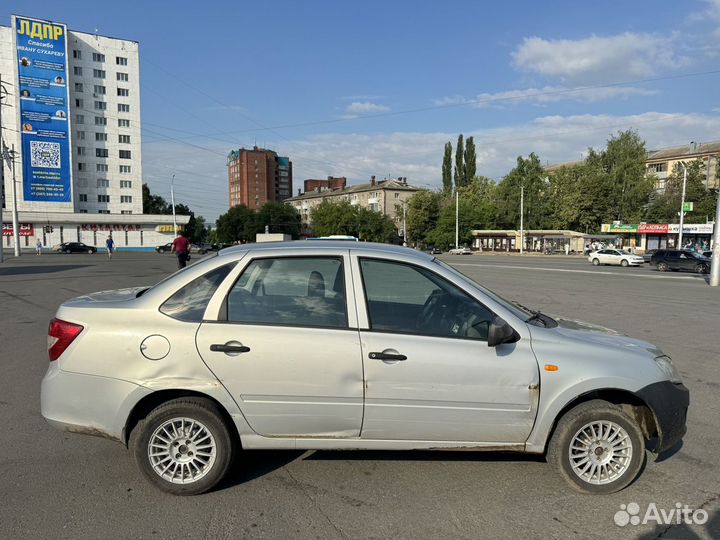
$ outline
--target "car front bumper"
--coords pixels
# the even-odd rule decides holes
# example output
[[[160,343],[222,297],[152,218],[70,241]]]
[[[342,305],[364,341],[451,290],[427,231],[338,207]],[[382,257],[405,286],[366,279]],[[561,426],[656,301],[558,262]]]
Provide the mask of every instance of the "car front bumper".
[[[61,430],[99,436],[121,441],[126,421],[133,407],[141,398],[150,393],[148,389],[123,380],[64,371],[60,369],[57,361],[51,363],[41,385],[41,414],[52,426]]]
[[[687,430],[686,424],[687,412],[690,403],[689,390],[682,384],[676,384],[669,381],[662,381],[646,386],[636,393],[650,408],[653,413],[658,433],[658,440],[654,453],[660,453],[672,447],[682,439]]]

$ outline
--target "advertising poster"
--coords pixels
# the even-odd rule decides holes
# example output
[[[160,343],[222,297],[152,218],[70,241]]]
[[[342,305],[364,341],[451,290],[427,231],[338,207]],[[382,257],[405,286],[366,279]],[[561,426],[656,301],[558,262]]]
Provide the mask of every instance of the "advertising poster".
[[[67,29],[65,25],[13,15],[13,27],[15,31],[15,44],[17,53],[20,123],[22,138],[23,195],[24,201],[53,202],[72,202],[70,130],[68,95],[67,50]]]

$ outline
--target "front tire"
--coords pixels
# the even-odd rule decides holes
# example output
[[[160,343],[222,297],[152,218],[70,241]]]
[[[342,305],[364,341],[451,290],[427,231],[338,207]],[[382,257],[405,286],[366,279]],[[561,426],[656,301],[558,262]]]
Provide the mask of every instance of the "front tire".
[[[600,264],[600,262],[598,258],[594,258],[592,261],[592,264],[595,266],[599,266]]]
[[[704,274],[707,273],[708,270],[706,265],[704,264],[698,264],[696,268],[696,272],[700,274]]]
[[[626,259],[622,259],[624,260],[621,260],[621,266],[624,267],[628,267],[629,265],[628,261]]]
[[[216,404],[205,398],[188,397],[171,400],[153,409],[131,432],[129,444],[140,470],[149,481],[162,490],[177,495],[193,495],[203,493],[213,488],[226,474],[233,459],[235,444],[229,428]]]
[[[580,404],[567,412],[559,421],[548,448],[547,460],[554,465],[562,477],[577,491],[590,494],[608,494],[622,490],[635,480],[644,466],[646,457],[644,437],[638,423],[618,406],[602,400],[594,400]]]
[[[664,272],[668,271],[669,267],[667,263],[663,262],[659,262],[657,266],[658,271]]]

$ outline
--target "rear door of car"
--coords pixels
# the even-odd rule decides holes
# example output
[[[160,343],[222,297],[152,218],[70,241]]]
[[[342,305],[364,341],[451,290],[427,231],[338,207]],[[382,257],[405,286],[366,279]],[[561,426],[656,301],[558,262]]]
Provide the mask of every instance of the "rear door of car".
[[[272,255],[266,250],[249,253],[217,292],[197,333],[197,347],[204,361],[234,398],[252,429],[263,436],[310,437],[359,437],[363,414],[363,370],[354,297],[348,268],[349,250],[307,250],[294,256],[283,252]]]

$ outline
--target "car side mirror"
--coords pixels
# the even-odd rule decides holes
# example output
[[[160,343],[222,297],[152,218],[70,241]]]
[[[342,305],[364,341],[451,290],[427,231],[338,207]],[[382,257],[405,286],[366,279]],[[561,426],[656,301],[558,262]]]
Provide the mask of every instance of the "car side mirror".
[[[496,316],[490,324],[488,332],[488,339],[487,341],[488,347],[495,347],[504,343],[514,343],[520,339],[519,335],[505,320],[498,316]]]

